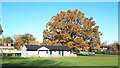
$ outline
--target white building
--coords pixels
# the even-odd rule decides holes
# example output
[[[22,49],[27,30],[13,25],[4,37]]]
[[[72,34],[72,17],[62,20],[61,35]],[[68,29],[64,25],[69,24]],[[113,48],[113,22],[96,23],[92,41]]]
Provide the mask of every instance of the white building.
[[[23,47],[21,51],[21,57],[56,57],[69,56],[76,56],[76,55],[71,53],[71,48],[70,48],[67,46],[53,45],[55,46],[45,45],[40,45],[42,46],[36,45],[27,45],[23,46]]]
[[[18,53],[21,54],[21,51],[18,51],[17,48],[16,50],[12,44],[3,44],[3,46],[1,46],[2,44],[0,46],[0,56],[4,55],[2,56],[4,56],[9,53],[9,54],[14,55],[17,53],[18,55]]]

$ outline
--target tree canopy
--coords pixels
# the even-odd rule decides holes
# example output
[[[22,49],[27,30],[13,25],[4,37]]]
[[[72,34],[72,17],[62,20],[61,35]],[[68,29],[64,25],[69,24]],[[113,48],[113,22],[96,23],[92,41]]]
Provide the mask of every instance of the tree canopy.
[[[3,39],[4,43],[13,43],[13,39],[10,37],[6,37]]]
[[[99,27],[98,25],[97,27],[95,21],[93,21],[93,17],[88,18],[83,15],[86,15],[77,9],[76,9],[72,11],[70,10],[65,11],[67,12],[63,11],[60,11],[62,12],[58,13],[50,19],[50,21],[46,24],[46,28],[43,32],[43,43],[41,44],[46,45],[60,45],[69,46],[69,47],[85,51],[88,51],[91,47],[95,47],[93,48],[95,49],[99,48],[100,40],[100,35],[102,35],[102,33],[98,31]]]
[[[15,39],[14,45],[15,43],[15,48],[20,49],[20,47],[24,45],[29,44],[30,41],[35,41],[36,38],[31,34],[27,33],[26,34],[20,35],[14,35],[14,41]]]

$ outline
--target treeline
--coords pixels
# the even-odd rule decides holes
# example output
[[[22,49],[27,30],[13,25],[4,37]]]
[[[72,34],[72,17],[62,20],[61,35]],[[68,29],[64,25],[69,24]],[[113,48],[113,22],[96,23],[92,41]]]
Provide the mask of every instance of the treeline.
[[[7,36],[9,37],[3,37],[3,43],[9,44],[13,44],[13,45],[16,49],[20,49],[21,46],[29,44],[36,44],[31,42],[36,40],[36,38],[31,34],[27,33],[25,34],[19,35],[15,35],[12,37]],[[40,42],[35,42],[38,44]],[[2,42],[2,39],[1,40]]]
[[[101,51],[99,50],[95,53],[99,54],[103,54],[116,55],[120,55],[120,43],[116,42],[113,43],[108,45],[101,46],[103,47],[100,48],[106,48],[108,49]]]

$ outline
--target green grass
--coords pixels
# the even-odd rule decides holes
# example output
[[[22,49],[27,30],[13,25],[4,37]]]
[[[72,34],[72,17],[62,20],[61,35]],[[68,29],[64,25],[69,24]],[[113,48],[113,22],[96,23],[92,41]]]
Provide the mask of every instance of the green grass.
[[[101,54],[95,54],[95,56],[119,56],[117,55],[113,55]]]
[[[63,57],[59,58],[61,57],[51,58],[28,58],[14,57],[4,57],[2,61],[3,66],[118,66],[118,57],[116,56],[80,56],[78,57]]]

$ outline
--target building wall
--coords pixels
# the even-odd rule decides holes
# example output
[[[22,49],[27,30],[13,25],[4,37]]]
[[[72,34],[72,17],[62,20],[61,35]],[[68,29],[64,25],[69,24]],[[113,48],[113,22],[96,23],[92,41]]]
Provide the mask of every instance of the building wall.
[[[40,57],[38,55],[38,51],[26,51],[26,57]]]
[[[61,50],[59,55],[59,51],[52,51],[52,56],[49,52],[49,57],[60,57],[67,56],[65,57],[72,56],[78,56],[76,55],[71,53],[71,51],[64,51],[63,53],[65,54],[63,55],[62,56],[62,51]]]
[[[38,51],[39,53],[38,52],[39,57],[48,57],[49,53],[49,49],[45,47],[42,47],[38,49]]]
[[[26,51],[26,47],[24,45],[22,49],[21,53],[22,51],[21,57],[63,57],[62,52],[61,50],[59,55],[59,51],[52,51],[52,54],[50,54],[50,52],[48,48],[44,47],[39,48],[38,51]],[[71,51],[63,51],[65,57],[66,56],[76,56],[76,55],[71,53]],[[49,52],[46,52],[47,51]]]
[[[0,50],[4,53],[20,53],[22,52],[16,49],[12,46],[0,46]]]
[[[26,47],[24,45],[23,48],[21,50],[21,57],[26,57]]]
[[[60,51],[52,51],[52,53],[51,55],[49,50],[49,57],[60,57],[59,52]]]
[[[23,52],[21,56],[24,57],[63,57],[62,54],[62,50],[60,54],[59,55],[59,51],[52,51],[52,56],[48,50],[48,54],[45,53],[47,52],[40,51],[43,52],[43,53],[38,54],[38,51],[24,51],[24,54]],[[68,57],[73,56],[77,56],[74,54],[70,53],[70,51],[68,52],[69,51],[64,51],[64,56]]]
[[[26,47],[24,45],[21,51],[21,57],[38,57],[38,51],[26,51]]]
[[[71,52],[69,51],[64,51],[64,56],[70,56],[71,54]]]
[[[45,47],[42,47],[37,50],[49,50],[49,49]]]
[[[38,51],[39,58],[40,57],[48,57],[48,53],[49,55],[48,51],[49,53],[48,49],[47,51]]]
[[[22,50],[21,57],[39,57],[38,52],[39,51],[25,51],[23,52]]]

